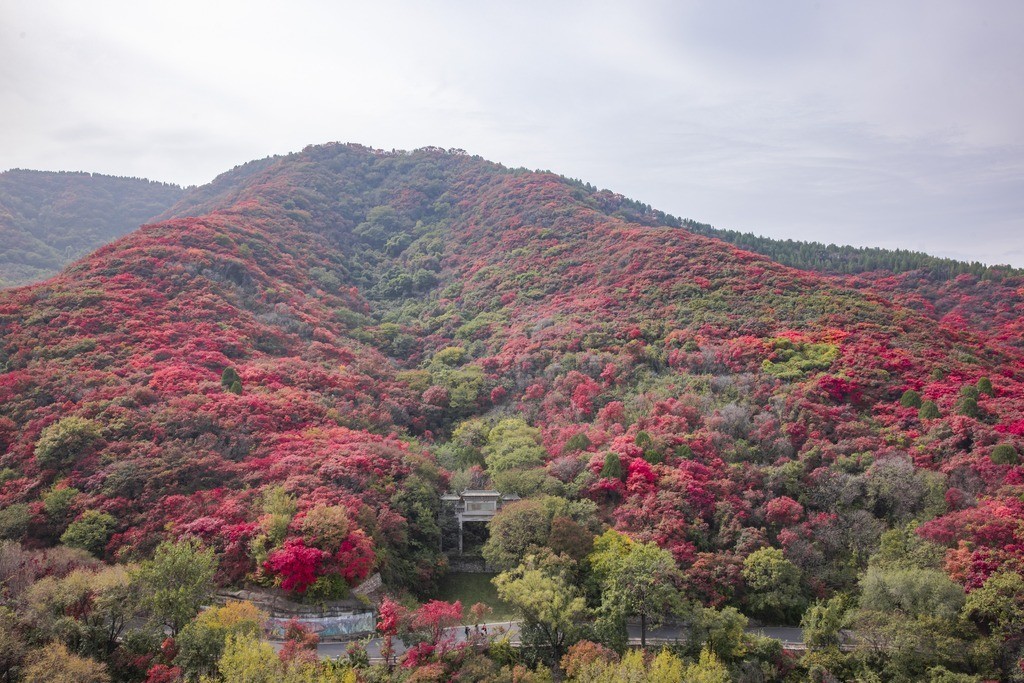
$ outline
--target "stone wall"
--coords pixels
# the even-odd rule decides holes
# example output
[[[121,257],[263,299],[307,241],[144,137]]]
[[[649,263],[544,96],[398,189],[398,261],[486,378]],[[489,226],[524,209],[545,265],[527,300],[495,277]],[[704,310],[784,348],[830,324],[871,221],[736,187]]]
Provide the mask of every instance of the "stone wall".
[[[251,602],[270,615],[266,625],[270,637],[283,637],[286,626],[290,620],[295,619],[325,640],[349,638],[374,633],[376,626],[376,611],[369,600],[365,597],[308,605],[289,600],[281,591],[258,589],[217,593],[216,598],[221,603],[233,600],[243,600]],[[370,581],[359,587],[371,593],[379,588],[379,575],[376,581]]]
[[[448,558],[449,571],[453,572],[476,573],[496,573],[497,569],[488,564],[482,557],[466,556],[462,556],[454,554],[448,554]]]
[[[358,612],[327,617],[312,617],[308,616],[296,617],[300,623],[319,636],[321,640],[341,639],[364,635],[374,632],[376,627],[376,617],[374,611]],[[283,638],[290,618],[272,617],[267,621],[266,627],[270,637]]]

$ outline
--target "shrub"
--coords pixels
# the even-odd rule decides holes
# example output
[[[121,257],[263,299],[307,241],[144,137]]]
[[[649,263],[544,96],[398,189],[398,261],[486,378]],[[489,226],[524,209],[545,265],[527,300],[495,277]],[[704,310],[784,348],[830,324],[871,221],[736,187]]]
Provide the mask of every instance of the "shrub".
[[[968,398],[976,400],[979,398],[980,394],[978,387],[971,385],[966,385],[961,388],[960,393],[961,398]]]
[[[567,441],[562,451],[563,455],[577,451],[584,451],[592,445],[588,436],[583,432],[579,432],[569,439]]]
[[[1011,444],[1004,443],[995,447],[990,454],[990,458],[993,463],[1003,465],[1016,465],[1019,461],[1019,457],[1016,448]]]
[[[221,378],[221,384],[225,389],[230,390],[230,387],[236,382],[240,382],[241,379],[236,370],[231,367],[226,367],[223,372]]]
[[[601,471],[601,477],[609,479],[622,479],[623,475],[623,471],[620,459],[616,453],[610,451],[606,453],[603,467]]]
[[[69,511],[71,504],[79,493],[78,490],[72,487],[55,485],[43,495],[43,502],[45,511],[48,517],[52,520],[62,520]]]
[[[41,434],[34,451],[36,460],[40,467],[61,467],[71,464],[73,460],[83,454],[100,439],[101,431],[99,425],[91,420],[69,415],[44,429]]]
[[[922,404],[922,400],[919,392],[912,390],[906,390],[901,397],[900,402],[901,406],[909,408],[921,408]]]
[[[115,519],[110,514],[96,510],[88,510],[76,520],[70,524],[60,538],[62,544],[72,547],[83,549],[99,557],[109,540],[116,523]]]
[[[921,406],[918,413],[919,420],[930,420],[939,418],[941,414],[936,404],[932,401],[924,401]]]
[[[978,405],[977,399],[969,396],[965,396],[957,403],[957,412],[961,415],[968,417],[975,418],[979,417],[980,413],[980,409]]]
[[[0,539],[9,539],[16,540],[22,537],[27,529],[31,516],[28,505],[26,504],[13,504],[0,510]]]

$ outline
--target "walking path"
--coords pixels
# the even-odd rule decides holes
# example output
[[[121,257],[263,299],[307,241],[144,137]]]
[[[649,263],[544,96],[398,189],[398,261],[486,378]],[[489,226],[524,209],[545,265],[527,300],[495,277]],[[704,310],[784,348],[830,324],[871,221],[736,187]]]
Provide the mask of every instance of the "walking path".
[[[519,644],[519,623],[515,621],[484,623],[478,635],[473,627],[469,627],[469,641],[481,642],[485,639],[493,641],[508,637],[513,645]],[[778,627],[769,626],[747,628],[748,633],[754,633],[781,641],[786,649],[801,650],[805,648],[802,629],[798,627]],[[648,647],[677,642],[686,636],[678,626],[663,626],[647,629],[646,638]],[[333,659],[346,654],[350,642],[323,642],[318,645],[318,653],[320,657]],[[382,659],[380,650],[383,640],[379,637],[374,637],[366,645],[366,651],[372,661],[376,662]],[[444,630],[446,634],[454,638],[453,642],[457,644],[467,642],[466,627],[460,626]],[[640,645],[640,625],[628,623],[627,629],[631,645]],[[395,656],[400,656],[408,648],[399,638],[395,637],[392,641]],[[281,647],[281,642],[271,642],[277,648]]]

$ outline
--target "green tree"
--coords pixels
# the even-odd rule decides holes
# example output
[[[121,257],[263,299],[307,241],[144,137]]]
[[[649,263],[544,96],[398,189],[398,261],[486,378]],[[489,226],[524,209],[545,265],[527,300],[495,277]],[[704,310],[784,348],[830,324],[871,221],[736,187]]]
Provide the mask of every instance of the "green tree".
[[[448,347],[437,352],[431,360],[427,367],[432,384],[443,387],[448,390],[448,405],[446,413],[451,417],[460,418],[470,415],[477,410],[486,385],[486,377],[482,368],[476,365],[463,365],[467,359],[466,351],[461,347]]]
[[[519,418],[502,419],[489,433],[484,451],[487,469],[491,474],[507,470],[530,468],[542,465],[546,456],[546,451],[542,445],[540,430],[529,426],[525,421]]]
[[[621,480],[623,477],[623,472],[621,462],[619,455],[610,451],[605,454],[604,463],[600,474],[602,478],[611,479],[616,479]]]
[[[916,391],[908,389],[901,395],[900,404],[902,407],[913,408],[920,408],[922,405],[922,401],[920,393]]]
[[[942,666],[937,666],[928,669],[927,674],[927,683],[982,683],[982,678],[978,676],[967,674],[953,672]]]
[[[988,377],[980,377],[976,386],[979,393],[988,396],[994,396],[995,394],[993,385],[991,381]]]
[[[550,515],[539,500],[531,499],[508,504],[493,517],[489,525],[489,536],[482,550],[483,557],[491,564],[501,569],[509,569],[521,563],[527,555],[538,550],[547,544],[551,529]]]
[[[684,680],[684,663],[680,658],[666,649],[662,649],[650,663],[647,673],[647,680],[651,683],[673,683],[677,681]]]
[[[108,513],[96,510],[87,510],[79,518],[70,524],[60,538],[61,543],[70,547],[80,548],[98,556],[102,555],[104,549],[116,525],[116,519]]]
[[[881,537],[878,550],[869,560],[870,565],[882,569],[938,569],[942,564],[945,553],[945,548],[923,538],[916,533],[917,524],[912,522],[883,532]]]
[[[974,590],[966,598],[963,611],[965,615],[983,627],[986,631],[1006,637],[1024,638],[1024,577],[1015,572],[1007,571],[991,575],[981,587]]]
[[[1013,571],[1005,571],[991,575],[982,586],[974,590],[967,596],[963,609],[963,615],[977,625],[981,631],[994,641],[998,669],[1002,680],[1010,680],[1017,661],[1024,653],[1024,577]]]
[[[250,636],[258,637],[267,618],[267,614],[263,613],[250,602],[236,601],[220,607],[213,607],[202,612],[182,629],[176,641],[178,652],[173,664],[181,667],[184,673],[190,680],[205,676],[211,676],[216,672],[218,663],[224,653],[226,641],[229,637]]]
[[[15,503],[0,509],[0,539],[9,539],[16,540],[21,538],[25,533],[31,520],[31,514],[29,506],[23,503]]]
[[[516,568],[502,573],[493,579],[500,598],[517,610],[522,617],[524,642],[532,642],[544,645],[555,663],[560,662],[567,648],[579,637],[582,627],[590,615],[584,598],[575,584],[565,562],[561,562],[550,555],[530,555]]]
[[[734,607],[725,607],[720,610],[704,607],[698,612],[694,637],[695,642],[702,643],[721,659],[727,662],[736,662],[741,660],[747,652],[746,634],[745,633],[749,620]]]
[[[165,541],[157,547],[153,559],[142,563],[136,574],[141,588],[144,606],[148,611],[153,622],[169,629],[172,636],[176,636],[186,623],[194,618],[211,593],[217,561],[213,550],[204,547],[196,538],[187,538],[176,541]]]
[[[913,681],[926,679],[928,669],[940,665],[960,669],[965,665],[970,649],[960,633],[959,614],[965,600],[963,590],[940,570],[915,568],[888,570],[870,567],[861,581],[861,596],[858,608],[849,613],[847,626],[857,633],[858,647],[864,657],[871,660],[893,680]]]
[[[641,647],[646,647],[646,633],[648,622],[656,626],[664,616],[680,613],[684,603],[678,587],[683,579],[671,554],[652,543],[632,543],[627,553],[611,563],[602,586],[602,608],[608,612],[640,618],[641,634]]]
[[[94,421],[74,416],[68,416],[42,430],[34,450],[35,459],[41,468],[60,468],[71,464],[78,458],[84,455],[101,439],[101,427]]]
[[[275,546],[280,544],[287,534],[288,528],[297,511],[298,507],[295,497],[288,493],[283,486],[276,486],[265,490],[262,497],[262,510],[265,515],[264,528],[270,545]]]
[[[488,445],[488,438],[491,428],[487,422],[478,418],[473,418],[462,422],[453,431],[450,443],[455,452],[457,464],[461,467],[466,468],[476,464],[484,465],[483,449]]]
[[[22,663],[29,650],[28,644],[19,627],[17,614],[7,607],[0,607],[0,679],[7,681],[16,680],[13,673]]]
[[[971,398],[977,400],[980,396],[980,392],[976,385],[963,385],[959,393],[962,398]]]
[[[870,566],[861,580],[861,591],[860,608],[890,613],[898,612],[911,616],[931,615],[950,621],[955,620],[965,600],[963,588],[954,582],[942,571],[934,569],[904,569],[884,570]]]
[[[981,414],[981,410],[978,404],[977,399],[973,397],[965,396],[960,399],[957,404],[957,412],[961,415],[973,418],[978,418]]]
[[[587,559],[590,567],[590,574],[595,583],[595,589],[600,591],[600,586],[606,582],[615,568],[631,551],[634,541],[626,535],[613,529],[609,529],[593,540],[593,549]]]
[[[91,569],[77,569],[63,578],[47,577],[39,581],[29,590],[27,599],[41,632],[54,634],[77,653],[107,660],[119,646],[128,623],[137,616],[139,608],[138,584],[132,579],[130,570],[121,564]]]
[[[376,248],[383,248],[389,238],[399,234],[412,227],[410,219],[406,216],[396,211],[394,207],[387,205],[378,205],[367,212],[365,221],[357,225],[353,230],[353,234],[361,238],[371,245]]]
[[[836,596],[825,602],[819,601],[809,607],[802,617],[801,622],[805,642],[810,649],[822,649],[838,647],[840,643],[839,633],[842,629],[847,608],[846,601],[842,596]]]
[[[790,622],[798,618],[806,604],[801,584],[800,569],[784,558],[782,551],[774,548],[761,548],[745,558],[742,574],[747,587],[747,604],[752,614],[766,620]]]
[[[235,369],[229,366],[224,369],[221,378],[221,383],[225,390],[230,391],[232,386],[236,383],[241,383],[241,378]]]
[[[924,401],[921,406],[918,413],[919,419],[923,421],[936,419],[942,416],[936,404],[932,401]]]
[[[393,549],[380,549],[377,554],[384,580],[413,586],[421,594],[427,594],[433,589],[438,571],[440,555],[441,529],[439,522],[441,505],[438,493],[441,487],[441,476],[437,467],[432,461],[405,455],[406,461],[415,467],[413,473],[406,478],[403,485],[391,498],[392,507],[408,521],[408,531],[402,543]]]
[[[55,522],[63,521],[67,515],[71,505],[80,492],[78,489],[68,486],[63,486],[53,485],[43,496],[44,509],[48,517]]]
[[[945,479],[943,475],[916,467],[907,455],[876,460],[871,466],[865,481],[867,501],[876,517],[884,517],[893,525],[901,524],[922,514],[933,516],[946,510],[945,497]]]
[[[525,556],[545,547],[549,547],[557,553],[566,553],[575,559],[582,559],[590,549],[593,540],[596,523],[596,505],[590,500],[571,501],[558,496],[545,495],[508,504],[494,516],[489,526],[489,537],[483,548],[483,555],[489,562],[502,569],[508,569],[522,562]]]
[[[1003,465],[1016,465],[1019,461],[1019,456],[1016,449],[1012,444],[1004,443],[996,446],[990,454],[990,458],[993,463]]]
[[[674,453],[677,458],[682,459],[692,459],[694,456],[692,449],[689,445],[685,444],[679,444],[675,449]]]
[[[498,472],[491,477],[492,484],[494,488],[504,493],[514,493],[522,497],[531,497],[543,494],[554,495],[563,493],[565,489],[563,483],[548,474],[540,467],[531,469],[511,469]]]
[[[562,450],[563,455],[575,452],[584,451],[592,445],[591,441],[585,432],[579,432],[567,440]]]
[[[331,553],[336,553],[349,534],[349,522],[347,510],[341,506],[325,506],[321,505],[314,507],[307,511],[303,520],[302,529],[307,545],[314,546]]]

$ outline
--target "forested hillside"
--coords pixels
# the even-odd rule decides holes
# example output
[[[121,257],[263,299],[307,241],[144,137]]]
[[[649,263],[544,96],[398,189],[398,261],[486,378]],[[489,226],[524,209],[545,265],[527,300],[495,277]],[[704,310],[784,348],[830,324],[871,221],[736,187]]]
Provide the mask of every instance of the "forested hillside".
[[[88,173],[44,172],[14,169],[0,174],[0,239],[4,243],[0,253],[0,287],[10,287],[40,281],[53,275],[70,262],[135,229],[148,220],[161,213],[181,197],[183,190],[174,185],[133,178],[121,178]]]
[[[0,294],[0,536],[37,550],[62,542],[110,562],[144,562],[162,542],[195,540],[215,552],[220,585],[261,584],[313,600],[343,596],[370,572],[380,571],[391,593],[428,599],[443,572],[441,493],[490,486],[524,498],[498,513],[483,555],[503,571],[498,590],[513,604],[541,587],[566,598],[558,633],[521,603],[537,658],[556,664],[578,638],[622,648],[626,618],[660,620],[668,610],[694,625],[689,662],[740,680],[845,680],[872,670],[887,680],[925,680],[939,669],[992,678],[1019,676],[1020,639],[1009,625],[1024,612],[1012,589],[1024,573],[1024,328],[1024,278],[1010,271],[934,278],[920,272],[836,277],[787,266],[692,230],[692,226],[613,194],[547,173],[509,169],[457,151],[384,152],[335,143],[243,166],[186,195],[158,222],[98,250],[46,283]],[[766,622],[808,623],[817,648],[800,662],[762,641],[742,640],[741,613]],[[539,660],[476,662],[494,678],[455,678],[466,663],[435,643],[415,651],[409,668],[433,667],[438,680],[500,680],[499,669]],[[672,593],[635,601],[630,576],[652,576]],[[841,624],[867,635],[853,653],[837,649]],[[146,662],[180,668],[166,652],[146,651]],[[611,667],[611,650],[576,656]]]
[[[901,249],[893,250],[874,247],[858,247],[802,241],[774,239],[753,234],[718,228],[688,220],[685,226],[691,231],[726,241],[745,249],[765,255],[778,262],[798,268],[833,274],[856,274],[877,271],[886,271],[896,274],[912,271],[923,271],[933,280],[948,280],[960,275],[971,274],[982,278],[1020,275],[1020,271],[1006,266],[990,266],[977,262],[970,263],[947,258],[938,258],[924,253]]]

